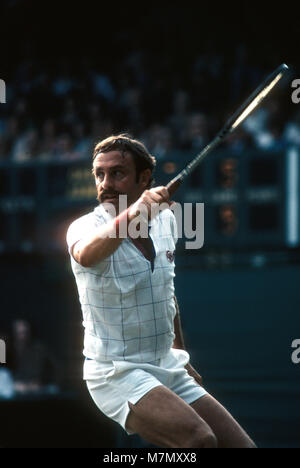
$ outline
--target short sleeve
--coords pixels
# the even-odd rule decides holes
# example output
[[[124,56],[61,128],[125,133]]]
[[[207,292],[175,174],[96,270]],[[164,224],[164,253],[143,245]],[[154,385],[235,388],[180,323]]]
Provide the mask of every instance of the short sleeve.
[[[86,236],[90,234],[94,230],[96,231],[97,227],[96,227],[94,219],[88,214],[76,220],[69,226],[66,237],[68,248],[70,255],[72,255],[72,250],[75,244]]]

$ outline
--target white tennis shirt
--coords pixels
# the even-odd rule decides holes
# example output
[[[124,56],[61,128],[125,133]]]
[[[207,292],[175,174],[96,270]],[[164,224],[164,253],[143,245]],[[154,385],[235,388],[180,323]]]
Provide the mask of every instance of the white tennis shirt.
[[[113,254],[94,266],[86,268],[77,263],[71,255],[71,264],[76,281],[83,315],[84,337],[84,355],[89,358],[99,360],[122,360],[134,362],[151,362],[165,355],[172,346],[175,337],[173,323],[176,312],[174,300],[174,255],[177,238],[176,220],[171,210],[166,209],[158,214],[150,223],[150,233],[156,253],[153,272],[150,263],[129,238],[124,239],[118,248]],[[67,241],[70,254],[75,243],[86,235],[98,230],[100,226],[113,219],[100,204],[92,212],[77,219],[70,226],[67,233]]]

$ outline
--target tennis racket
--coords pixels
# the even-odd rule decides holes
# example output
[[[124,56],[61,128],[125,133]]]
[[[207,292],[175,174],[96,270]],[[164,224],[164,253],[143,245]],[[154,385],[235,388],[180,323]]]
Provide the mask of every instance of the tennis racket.
[[[217,135],[177,176],[170,181],[166,187],[168,190],[171,197],[181,184],[184,179],[200,164],[208,154],[212,152],[226,137],[228,135],[234,132],[237,127],[253,112],[277,84],[289,68],[286,64],[282,64],[272,73],[267,77],[264,81],[249,97],[232,116]]]

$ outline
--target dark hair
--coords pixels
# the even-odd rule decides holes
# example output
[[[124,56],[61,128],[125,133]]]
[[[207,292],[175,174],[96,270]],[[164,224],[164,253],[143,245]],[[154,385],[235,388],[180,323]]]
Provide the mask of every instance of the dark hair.
[[[144,144],[137,140],[132,138],[130,135],[123,133],[125,134],[114,135],[107,138],[97,143],[94,149],[93,156],[93,160],[101,153],[106,153],[110,151],[116,150],[121,152],[124,157],[126,152],[130,153],[134,161],[135,166],[136,170],[136,181],[138,182],[140,173],[147,169],[151,169],[151,177],[149,181],[149,186],[152,185],[154,180],[152,174],[154,170],[156,163],[155,157],[150,154]]]

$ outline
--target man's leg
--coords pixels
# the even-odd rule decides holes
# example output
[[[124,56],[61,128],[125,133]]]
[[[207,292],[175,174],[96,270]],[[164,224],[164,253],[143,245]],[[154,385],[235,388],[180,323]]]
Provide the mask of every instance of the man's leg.
[[[129,404],[131,410],[127,418],[126,425],[127,430],[139,434],[142,438],[151,443],[161,447],[186,448],[217,448],[217,440],[212,430],[209,426],[197,413],[194,409],[166,387],[161,385],[153,389],[149,392],[134,405],[130,403]]]
[[[255,448],[255,444],[237,422],[221,404],[210,395],[207,394],[190,405],[204,421],[205,420],[214,433],[218,441],[218,448]]]

